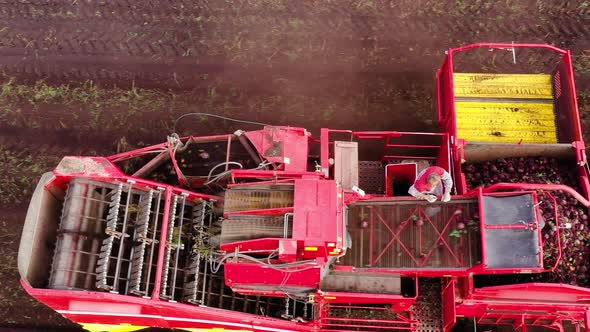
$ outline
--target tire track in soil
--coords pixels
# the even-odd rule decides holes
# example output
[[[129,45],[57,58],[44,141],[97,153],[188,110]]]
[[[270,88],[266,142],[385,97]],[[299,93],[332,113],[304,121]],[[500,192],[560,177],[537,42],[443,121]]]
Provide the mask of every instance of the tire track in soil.
[[[19,149],[38,149],[60,157],[73,154],[78,155],[86,154],[90,153],[100,155],[116,154],[114,150],[118,136],[108,135],[116,132],[93,132],[81,131],[74,129],[68,129],[57,130],[50,128],[32,128],[8,126],[0,125],[0,146],[5,147]]]
[[[475,37],[473,31],[485,30],[486,40],[506,40],[516,36],[537,41],[552,41],[575,45],[575,41],[568,40],[588,37],[590,32],[579,20],[587,12],[572,5],[549,7],[544,14],[551,19],[539,25],[538,21],[527,19],[498,24],[497,18],[486,18],[505,9],[484,8],[481,1],[456,11],[452,6],[442,7],[443,12],[458,13],[449,18],[428,10],[435,2],[402,2],[396,6],[384,6],[378,12],[356,8],[338,3],[288,2],[283,9],[269,9],[262,13],[256,8],[233,8],[214,1],[195,3],[185,1],[175,4],[165,1],[150,1],[139,4],[128,1],[111,1],[100,4],[83,3],[75,5],[68,1],[35,1],[31,3],[6,3],[0,6],[0,22],[11,28],[0,33],[0,54],[13,56],[1,61],[0,67],[7,75],[30,79],[49,78],[55,80],[77,81],[89,79],[119,85],[129,85],[132,81],[143,86],[170,88],[187,88],[204,85],[197,73],[242,72],[269,72],[268,63],[260,62],[254,64],[234,63],[224,55],[206,58],[207,47],[200,44],[195,47],[195,39],[212,37],[200,29],[191,27],[193,22],[174,22],[173,18],[215,18],[217,22],[208,27],[220,29],[222,36],[238,32],[245,27],[235,22],[237,13],[243,18],[249,15],[255,17],[271,16],[284,19],[301,16],[311,28],[308,32],[321,31],[319,38],[329,39],[334,49],[342,49],[358,58],[366,56],[363,47],[375,45],[374,41],[362,40],[377,36],[379,44],[392,50],[394,55],[406,52],[404,47],[394,50],[398,43],[411,45],[419,42],[430,53],[438,53],[455,42],[447,40],[450,35],[467,41]],[[291,64],[273,64],[272,72],[305,83],[316,80],[303,80],[296,74],[303,72],[329,75],[335,72],[359,72],[358,64],[344,66],[295,62]],[[394,58],[390,64],[373,66],[367,73],[379,72],[388,67],[400,69]],[[54,46],[48,38],[47,30],[64,35]],[[399,13],[419,8],[418,15],[411,15],[399,20]],[[138,30],[144,35],[131,40],[125,33]],[[465,24],[456,21],[458,16],[474,17]],[[101,56],[94,65],[85,56]],[[182,57],[189,49],[198,54]],[[426,63],[439,60],[432,58],[422,59]],[[239,78],[232,77],[232,81],[240,82]]]
[[[6,206],[3,210],[10,209],[26,214],[28,203],[39,178],[43,173],[53,171],[64,156],[106,156],[115,153],[113,143],[108,147],[99,145],[91,146],[75,146],[71,143],[60,142],[61,137],[45,135],[45,137],[25,136],[11,136],[3,134],[0,138],[0,162],[5,163],[6,167],[0,170],[0,182],[2,186],[0,193],[0,206]],[[24,220],[24,216],[16,222],[21,228]],[[20,230],[16,233],[20,239]]]

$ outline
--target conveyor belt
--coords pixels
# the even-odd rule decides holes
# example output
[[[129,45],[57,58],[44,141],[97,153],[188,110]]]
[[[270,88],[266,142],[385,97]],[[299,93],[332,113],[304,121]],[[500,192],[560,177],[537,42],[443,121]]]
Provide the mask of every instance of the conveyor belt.
[[[546,120],[551,120],[551,125],[554,126],[554,120],[553,105],[545,103],[515,102],[498,102],[478,101],[476,102],[456,101],[456,111],[458,116],[462,115],[462,120],[501,119],[509,120],[514,119],[537,120],[537,119]],[[479,115],[474,118],[473,115]]]
[[[552,91],[551,76],[540,74],[493,74],[471,73],[454,73],[455,108],[458,137],[469,142],[508,143],[528,143],[557,144],[558,140],[555,118]]]
[[[492,130],[462,130],[461,138],[466,139],[472,142],[478,142],[509,143],[521,143],[544,144],[554,144],[558,142],[554,132],[541,131],[527,132],[520,130],[504,130],[500,131]]]
[[[456,108],[457,129],[460,137],[472,142],[541,143],[557,143],[556,127],[552,104],[523,102],[471,102],[457,101]]]
[[[474,73],[453,73],[454,83],[455,97],[494,98],[542,99],[553,99],[551,79],[551,75],[539,74],[496,74]]]

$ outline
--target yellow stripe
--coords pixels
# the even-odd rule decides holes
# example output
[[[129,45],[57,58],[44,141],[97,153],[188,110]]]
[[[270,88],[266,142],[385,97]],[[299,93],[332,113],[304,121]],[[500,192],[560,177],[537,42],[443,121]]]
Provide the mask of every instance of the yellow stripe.
[[[149,326],[137,326],[126,324],[115,325],[107,324],[94,324],[82,323],[82,328],[88,331],[93,332],[130,332],[146,328]]]
[[[110,324],[90,324],[82,323],[82,328],[90,332],[127,332],[136,331],[142,329],[148,328],[150,326],[135,326],[127,324],[116,325]],[[237,329],[238,330],[219,328],[177,328],[178,330],[182,330],[192,332],[251,332],[251,330]]]
[[[493,98],[506,98],[547,99],[553,99],[551,76],[544,74],[496,74],[474,73],[453,73],[455,96],[460,97]]]
[[[178,330],[182,330],[192,332],[238,332],[251,332],[251,330],[229,330],[221,328],[202,329],[192,328],[175,328]]]

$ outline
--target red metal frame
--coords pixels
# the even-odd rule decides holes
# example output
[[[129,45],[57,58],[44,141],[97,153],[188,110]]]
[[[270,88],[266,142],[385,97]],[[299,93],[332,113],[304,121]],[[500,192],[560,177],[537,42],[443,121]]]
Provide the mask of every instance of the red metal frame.
[[[329,167],[330,169],[329,159],[332,152],[330,147],[333,142],[330,141],[330,133],[346,133],[351,135],[351,140],[355,138],[359,140],[372,139],[385,139],[382,161],[387,162],[394,160],[410,159],[423,160],[432,160],[437,161],[437,164],[447,170],[450,170],[450,165],[452,161],[450,154],[448,142],[448,135],[444,133],[403,132],[397,131],[362,131],[338,130],[322,128],[320,138],[321,153],[320,154],[320,164],[322,172],[325,177],[329,177]],[[405,137],[441,137],[441,145],[417,144],[392,144],[391,140],[396,138]],[[429,156],[405,155],[393,155],[387,154],[391,148],[406,149],[433,150],[436,151]]]
[[[547,272],[554,272],[557,267],[562,257],[561,237],[560,232],[561,226],[560,228],[560,223],[558,214],[558,210],[557,206],[558,206],[556,198],[551,194],[547,192],[543,193],[543,195],[548,196],[553,203],[554,216],[554,220],[556,227],[556,233],[555,237],[558,250],[558,256],[556,259],[554,266],[547,270]],[[538,219],[540,219],[540,213],[537,208]],[[538,242],[541,244],[543,242]]]
[[[508,189],[501,186],[494,188],[495,184],[484,188],[479,186],[466,195],[468,196],[477,195],[478,198],[481,236],[482,250],[482,263],[483,269],[476,269],[472,271],[475,273],[503,273],[507,274],[520,273],[545,272],[551,272],[555,270],[562,256],[562,252],[559,228],[557,202],[553,195],[549,195],[554,204],[555,218],[558,229],[555,234],[558,247],[558,257],[554,266],[549,269],[543,266],[543,253],[542,249],[543,243],[543,239],[540,231],[535,224],[523,225],[486,225],[485,220],[483,202],[483,196],[494,196],[496,197],[528,194],[532,195],[534,206],[536,219],[540,221],[540,214],[537,193],[533,191],[494,192],[496,188],[503,189]],[[542,265],[538,268],[497,268],[491,269],[487,268],[485,238],[485,234],[483,230],[488,229],[522,229],[532,227],[537,228],[538,238],[538,244],[541,249],[539,252],[539,261]],[[533,190],[533,188],[525,186],[520,188],[518,183],[510,183],[506,185],[516,185],[509,189],[524,190]],[[540,188],[536,184],[534,188]]]
[[[370,207],[370,238],[369,263],[375,266],[394,243],[399,243],[415,264],[417,268],[362,268],[363,273],[380,273],[414,277],[416,292],[414,297],[406,298],[400,295],[318,291],[309,294],[317,306],[318,319],[310,323],[301,323],[236,312],[179,303],[160,299],[166,241],[159,241],[154,285],[151,294],[145,298],[101,292],[33,288],[22,279],[22,286],[28,293],[66,317],[80,323],[107,324],[125,324],[171,328],[215,328],[269,331],[308,331],[331,327],[342,330],[362,327],[373,329],[395,326],[412,332],[418,325],[410,310],[418,295],[417,276],[442,277],[443,326],[446,332],[454,325],[458,316],[475,317],[479,323],[510,324],[525,331],[527,325],[540,326],[561,330],[561,321],[568,320],[585,324],[586,330],[590,330],[590,290],[574,286],[544,283],[474,288],[472,274],[516,273],[554,271],[562,256],[557,199],[549,192],[559,190],[570,194],[586,207],[590,207],[590,185],[586,168],[586,154],[580,124],[570,52],[549,45],[482,43],[450,49],[436,76],[438,122],[445,133],[430,133],[383,131],[362,131],[322,129],[319,141],[311,138],[304,128],[266,126],[263,130],[244,133],[258,155],[272,162],[271,170],[231,170],[231,180],[228,188],[246,185],[292,183],[295,187],[294,207],[229,212],[225,214],[275,215],[294,214],[292,238],[269,238],[236,242],[222,245],[220,249],[228,252],[253,250],[264,254],[280,251],[276,261],[281,263],[309,260],[310,270],[285,271],[238,257],[229,258],[225,266],[226,283],[240,293],[283,297],[289,293],[280,287],[305,288],[318,288],[322,269],[345,249],[345,206],[359,200],[394,202],[411,201],[415,198],[395,197],[374,198],[344,192],[335,181],[330,179],[331,133],[350,134],[350,140],[384,139],[383,160],[415,159],[436,160],[438,165],[453,173],[458,194],[455,198],[476,198],[479,202],[482,259],[481,264],[466,266],[444,235],[457,216],[452,215],[440,231],[419,204],[413,212],[436,230],[437,238],[422,256],[414,256],[399,235],[412,221],[410,215],[397,230],[390,227],[379,212]],[[453,56],[457,53],[481,47],[500,49],[525,48],[545,49],[559,53],[566,71],[575,140],[572,144],[585,196],[566,186],[548,184],[502,183],[469,191],[461,170],[466,142],[457,137],[455,114],[453,74]],[[556,226],[557,259],[553,267],[496,269],[486,269],[484,229],[529,227],[512,225],[501,226],[485,225],[482,197],[531,193],[536,204],[538,189],[553,204]],[[188,200],[224,201],[222,197],[203,194],[124,174],[113,164],[152,153],[160,153],[157,157],[170,158],[181,185],[186,182],[174,157],[174,147],[168,142],[106,157],[66,157],[66,163],[54,170],[55,178],[44,187],[49,191],[55,186],[65,189],[72,178],[81,177],[102,181],[130,181],[139,188],[159,188],[164,191],[164,207],[160,229],[160,239],[167,239],[171,201],[174,194],[186,194]],[[338,308],[377,310],[369,304],[389,304],[391,308],[378,310],[391,310],[400,313],[395,320],[329,317],[329,308]],[[436,245],[441,242],[454,260],[455,266],[438,269],[426,267]],[[374,252],[375,223],[382,223],[392,236],[381,252]],[[440,137],[442,145],[418,144],[399,144],[391,141],[404,136]],[[320,172],[309,172],[308,146],[309,142],[320,143]],[[390,148],[436,150],[433,154],[416,156],[388,154]],[[236,134],[199,137],[189,136],[179,139],[201,142],[232,141]],[[356,272],[358,267],[335,265],[334,270]],[[541,217],[537,207],[535,213],[537,220]],[[462,296],[456,299],[456,286]],[[419,232],[418,246],[423,246]],[[541,249],[543,239],[538,231]],[[235,183],[242,179],[249,183]],[[229,143],[226,152],[229,158]]]
[[[387,162],[391,160],[411,159],[428,160],[437,160],[440,153],[449,153],[449,151],[445,149],[445,144],[437,145],[415,144],[392,144],[390,140],[397,138],[410,136],[425,137],[440,137],[444,141],[446,134],[444,133],[423,133],[417,132],[377,131],[373,132],[369,131],[354,131],[352,133],[353,137],[360,139],[385,139],[383,161]],[[430,156],[400,155],[389,155],[388,153],[391,148],[408,149],[435,150],[438,152]],[[438,165],[446,169],[448,169],[448,165]]]
[[[187,199],[194,199],[201,198],[207,200],[214,200],[219,202],[223,202],[223,197],[199,193],[174,186],[163,184],[162,183],[126,175],[109,160],[102,157],[78,157],[68,156],[63,159],[60,165],[66,160],[70,162],[74,161],[80,165],[79,169],[72,170],[58,166],[53,172],[57,176],[52,182],[47,184],[47,187],[56,186],[64,190],[72,178],[82,177],[94,180],[111,182],[118,181],[126,183],[132,181],[136,187],[151,188],[155,189],[159,187],[168,188],[178,195],[187,195]]]
[[[449,49],[449,53],[455,53],[471,49],[484,47],[485,48],[500,49],[509,50],[513,48],[536,48],[547,49],[562,54],[566,54],[568,51],[549,45],[545,44],[525,43],[476,43],[467,45],[451,49]]]
[[[443,331],[449,331],[456,323],[456,318],[455,295],[455,279],[447,277],[443,279],[443,285],[441,294],[442,300],[442,309]]]
[[[254,251],[258,252],[262,254],[269,254],[275,251],[279,248],[280,242],[285,239],[279,238],[265,238],[263,239],[258,239],[243,241],[238,241],[229,243],[221,244],[220,246],[220,250],[226,252],[234,252],[236,251],[241,252]]]
[[[29,294],[70,320],[82,324],[96,324],[183,329],[204,329],[219,328],[227,330],[256,331],[312,331],[316,329],[315,323],[300,323],[275,318],[258,316],[235,311],[228,315],[228,311],[181,303],[171,302],[158,299],[149,299],[103,292],[77,291],[33,288],[21,279],[21,285]]]
[[[572,188],[568,186],[564,185],[552,184],[542,184],[520,183],[498,183],[489,186],[484,189],[485,193],[493,192],[499,190],[509,190],[513,189],[526,190],[532,190],[555,191],[563,191],[574,197],[577,200],[586,207],[590,207],[590,201],[588,200]]]
[[[160,298],[160,294],[162,277],[164,268],[164,261],[167,242],[165,241],[160,241],[158,251],[158,256],[154,286],[151,298],[154,300]],[[165,202],[161,226],[160,234],[161,234],[160,238],[165,240],[168,236],[168,227],[170,212],[170,207],[172,192],[168,187],[165,193]]]
[[[253,210],[237,211],[225,212],[223,216],[226,218],[231,215],[258,215],[262,216],[275,215],[283,215],[287,213],[293,212],[293,207],[287,207],[283,208],[277,208],[261,209]]]
[[[232,182],[234,182],[238,179],[294,179],[306,177],[311,177],[316,178],[323,177],[322,173],[310,172],[293,172],[270,170],[272,171],[258,170],[230,170]]]
[[[319,302],[318,318],[319,328],[323,330],[350,331],[365,331],[373,329],[377,330],[390,329],[394,327],[398,330],[407,331],[415,331],[418,326],[419,322],[414,319],[411,312],[397,312],[396,320],[390,319],[367,319],[343,317],[331,317],[329,314],[329,308],[348,310],[362,310],[373,311],[390,310],[386,308],[378,308],[367,306],[348,304],[350,305],[335,304],[324,301]]]
[[[111,162],[119,162],[131,159],[143,155],[144,153],[167,148],[169,144],[167,141],[162,143],[145,147],[112,155],[107,157]],[[178,139],[183,142],[190,140],[198,142],[216,142],[223,141],[234,136],[233,134],[225,134],[223,135],[201,136],[185,136]]]
[[[342,248],[343,228],[339,230],[345,196],[342,192],[335,191],[322,174],[307,172],[290,173],[281,171],[234,170],[234,179],[266,178],[270,180],[255,182],[267,184],[294,183],[297,193],[303,188],[317,188],[311,191],[299,194],[294,207],[233,212],[225,214],[252,214],[256,215],[281,214],[309,209],[304,201],[315,199],[316,195],[331,197],[336,196],[335,215],[306,219],[306,226],[315,219],[328,220],[338,220],[337,225],[324,224],[324,229],[320,232],[302,229],[294,224],[294,239],[263,239],[225,244],[221,248],[228,251],[241,251],[266,249],[269,253],[277,249],[282,241],[291,241],[297,247],[308,245],[318,245],[321,249],[317,253],[321,259],[317,261],[318,267],[315,274],[301,273],[286,280],[288,284],[315,287],[319,281],[319,269],[326,261],[326,234],[331,233],[330,238]],[[454,221],[454,215],[447,221],[442,231],[436,230],[438,237],[435,243],[442,242],[457,264],[456,268],[450,267],[440,270],[424,268],[433,252],[433,247],[427,249],[423,257],[414,257],[399,237],[400,232],[412,221],[408,218],[401,228],[396,230],[391,229],[377,211],[370,209],[371,237],[376,222],[382,222],[393,237],[380,253],[373,255],[374,249],[370,249],[370,262],[372,266],[378,262],[388,248],[395,243],[399,243],[417,265],[418,269],[401,269],[371,268],[372,273],[396,273],[413,276],[426,276],[469,275],[475,273],[519,273],[524,269],[485,269],[485,248],[482,231],[482,264],[468,268],[452,249],[447,240],[442,235]],[[590,202],[570,187],[557,185],[518,184],[510,183],[491,186],[487,188],[478,188],[464,197],[475,197],[479,200],[481,229],[498,227],[485,225],[483,214],[482,197],[486,195],[502,196],[523,193],[532,193],[531,190],[562,190],[568,192],[586,206],[590,206]],[[252,271],[263,268],[258,265],[238,261],[234,263],[228,263],[228,284],[243,294],[261,294],[269,296],[281,296],[284,292],[276,290],[255,290],[243,286],[252,283],[242,277],[265,274],[268,278],[268,271]],[[414,300],[392,295],[363,297],[353,293],[330,292],[322,294],[324,302],[329,303],[346,299],[358,303],[374,303],[384,301],[397,305],[399,310],[406,309]],[[161,184],[123,175],[112,163],[107,162],[109,174],[95,174],[90,171],[79,173],[63,174],[56,171],[58,178],[55,182],[63,187],[66,180],[76,176],[83,176],[100,179],[135,180],[137,185],[152,187]],[[161,236],[166,238],[170,201],[173,193],[186,193],[192,198],[223,200],[219,197],[199,194],[171,186],[165,186],[165,207],[163,214]],[[159,252],[154,287],[151,294],[152,306],[163,301],[159,300],[163,261],[166,245],[165,241],[161,241],[158,248]],[[454,283],[449,281],[444,286],[443,295],[444,301],[449,303],[454,301],[450,289],[454,289]],[[445,328],[449,328],[454,322],[451,307],[447,305],[445,316]],[[421,206],[417,206],[413,214],[419,214],[430,226],[435,227],[432,221],[424,212]],[[381,197],[377,201],[412,201],[410,197]],[[285,274],[279,272],[269,284],[285,284]],[[507,193],[494,193],[495,190],[520,190]],[[552,195],[546,194],[556,207],[556,200]],[[315,240],[302,234],[317,234]],[[382,135],[390,135],[390,132],[378,132],[375,137]],[[91,161],[104,163],[103,158],[95,158]],[[371,200],[370,197],[361,198],[358,194],[355,199]],[[318,211],[329,211],[333,208],[327,209],[318,207]],[[361,136],[365,137],[370,136],[368,132],[362,132]],[[323,189],[318,189],[320,184],[328,185]],[[338,266],[337,270],[351,268]],[[240,186],[249,184],[234,184],[230,186]],[[326,321],[318,320],[318,325]],[[149,325],[156,326],[151,320]],[[556,264],[561,256],[561,249]],[[406,325],[411,328],[413,323]],[[548,271],[555,269],[554,265]],[[345,324],[341,327],[351,327]],[[365,322],[361,320],[355,323]]]
[[[369,206],[370,212],[370,235],[372,238],[374,231],[374,216],[377,216],[378,219],[387,229],[391,233],[392,237],[388,243],[377,256],[376,258],[371,257],[375,251],[373,247],[375,241],[370,241],[370,246],[369,251],[370,255],[369,260],[369,266],[376,264],[387,251],[393,243],[397,242],[417,266],[416,268],[423,268],[427,263],[438,243],[441,241],[454,259],[458,266],[459,267],[465,267],[463,262],[456,255],[447,241],[443,237],[443,235],[455,219],[456,215],[453,215],[446,223],[442,231],[439,231],[436,226],[424,211],[421,205],[418,205],[407,219],[402,222],[396,230],[392,230],[380,214],[374,210],[372,206]],[[438,237],[433,243],[430,248],[427,248],[428,252],[422,257],[415,257],[412,253],[400,239],[399,235],[407,225],[412,225],[412,214],[422,218],[430,224],[438,235]],[[420,237],[419,244],[420,248],[420,252],[422,252],[422,246],[421,235]]]
[[[283,183],[287,184],[291,184],[293,183],[295,179],[293,178],[287,178],[285,179],[278,179],[266,181],[256,181],[256,185],[267,185],[283,184]],[[253,184],[251,183],[245,182],[247,183],[231,183],[227,185],[228,190],[229,189],[237,187],[245,187],[250,186]]]
[[[307,169],[308,146],[310,134],[306,129],[298,127],[278,126],[265,126],[262,130],[252,131],[248,131],[244,133],[251,144],[255,147],[259,154],[270,162],[278,164],[278,168],[286,172],[294,173],[297,172],[305,172]]]
[[[570,52],[550,45],[541,44],[477,43],[447,50],[447,55],[436,75],[437,97],[437,116],[439,125],[450,137],[451,148],[450,152],[453,156],[455,185],[459,194],[467,193],[468,189],[460,166],[465,161],[464,146],[468,143],[457,136],[457,130],[455,112],[453,73],[453,56],[458,53],[478,48],[502,49],[527,48],[532,48],[549,50],[562,55],[562,61],[566,69],[572,115],[568,118],[572,121],[572,129],[575,133],[575,141],[571,142],[575,151],[577,168],[579,173],[580,183],[585,196],[590,199],[590,184],[585,166],[587,161],[579,117],[579,112],[576,97],[575,85]]]
[[[521,326],[540,326],[562,331],[562,321],[569,320],[577,324],[583,323],[588,326],[588,314],[590,294],[590,289],[562,284],[534,283],[478,288],[473,288],[472,279],[468,286],[469,290],[464,295],[461,302],[456,305],[457,317],[475,317],[480,324],[507,324],[514,325],[516,329]]]
[[[399,178],[413,184],[417,175],[417,164],[413,163],[401,163],[399,164],[390,164],[385,166],[385,196],[394,196],[394,191],[393,185],[397,178]]]
[[[538,203],[537,193],[528,188],[520,188],[517,183],[509,183],[515,187],[509,189],[516,189],[520,191],[504,192],[495,193],[493,189],[479,187],[463,196],[455,196],[454,200],[476,198],[478,202],[480,235],[481,263],[473,266],[467,266],[463,260],[452,249],[451,245],[443,237],[448,228],[455,220],[455,215],[451,216],[440,232],[434,225],[421,206],[417,205],[408,218],[403,221],[398,229],[392,229],[383,218],[372,206],[368,205],[369,219],[368,231],[370,244],[368,261],[370,268],[363,270],[378,273],[397,273],[407,276],[442,277],[447,276],[461,276],[477,274],[505,274],[551,272],[555,269],[561,257],[562,248],[558,230],[556,234],[558,247],[558,258],[554,267],[548,268],[543,266],[543,251],[539,251],[539,261],[541,265],[537,268],[486,268],[486,262],[485,229],[514,228],[522,228],[529,227],[529,225],[507,225],[501,226],[485,225],[485,217],[483,213],[483,196],[494,196],[498,197],[525,194],[533,195],[533,201]],[[427,225],[432,225],[439,237],[433,244],[442,242],[445,248],[451,255],[457,264],[457,267],[433,268],[425,267],[435,247],[427,248],[428,252],[422,258],[415,257],[408,248],[399,238],[399,234],[409,225],[413,225],[411,215],[420,215]],[[399,243],[401,247],[417,266],[413,268],[396,268],[374,267],[384,254],[394,243]],[[374,248],[375,223],[382,223],[391,235],[391,239],[380,252],[376,252]],[[409,197],[379,197],[364,199],[363,202],[399,202],[416,200]],[[540,230],[537,229],[538,242],[541,249],[543,241]],[[337,270],[349,270],[355,268],[350,266],[336,266]],[[535,215],[539,221],[538,207],[535,207]],[[551,198],[554,204],[557,204],[552,195]],[[421,244],[420,235],[417,241]]]
[[[321,291],[323,292],[315,296],[315,298],[321,298],[323,302],[334,303],[338,303],[342,304],[344,303],[367,304],[391,304],[393,308],[392,309],[396,311],[408,311],[413,303],[414,304],[416,297],[407,298],[401,295],[382,294],[364,293],[340,292]]]
[[[326,291],[322,291],[312,295],[311,297],[317,302],[324,302],[344,304],[345,303],[368,304],[391,304],[393,311],[408,311],[415,302],[419,296],[418,277],[408,277],[413,279],[414,296],[410,297],[401,295],[389,294],[361,293]],[[354,268],[350,266],[336,265],[333,267],[334,271],[339,271],[353,273],[355,272]],[[372,269],[370,270],[363,270],[362,273],[366,273],[368,271],[373,272],[376,270]]]
[[[321,264],[309,264],[302,267],[284,268],[280,271],[277,267],[275,269],[248,261],[238,259],[226,261],[224,268],[224,273],[226,285],[230,287],[244,288],[248,289],[247,285],[263,287],[256,292],[258,295],[273,296],[283,296],[288,293],[289,287],[305,289],[314,289],[318,288],[320,280]],[[263,274],[264,278],[260,278]]]

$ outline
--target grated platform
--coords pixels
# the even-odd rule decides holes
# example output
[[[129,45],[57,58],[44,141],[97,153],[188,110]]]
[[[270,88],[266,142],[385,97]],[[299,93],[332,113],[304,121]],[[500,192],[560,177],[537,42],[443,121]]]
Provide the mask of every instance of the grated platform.
[[[385,190],[385,176],[383,163],[380,161],[359,161],[358,168],[359,166],[359,187],[367,193],[370,194],[383,194]]]
[[[415,318],[418,322],[417,332],[439,332],[443,330],[442,325],[442,305],[441,292],[442,290],[440,278],[421,278],[419,280],[418,289],[419,295],[412,309]]]

